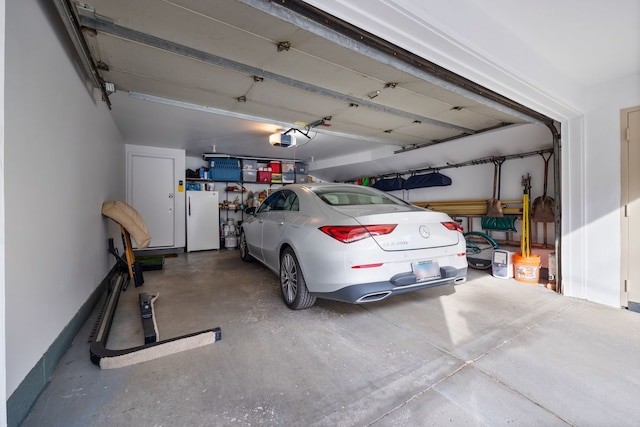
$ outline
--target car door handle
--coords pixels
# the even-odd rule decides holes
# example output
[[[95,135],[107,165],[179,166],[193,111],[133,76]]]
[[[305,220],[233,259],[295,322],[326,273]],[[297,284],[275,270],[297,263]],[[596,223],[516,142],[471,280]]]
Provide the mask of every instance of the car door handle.
[[[264,223],[264,221],[265,220],[261,219],[260,218],[259,223]]]
[[[280,224],[278,225],[283,226],[284,225],[284,221],[282,221],[278,223]]]

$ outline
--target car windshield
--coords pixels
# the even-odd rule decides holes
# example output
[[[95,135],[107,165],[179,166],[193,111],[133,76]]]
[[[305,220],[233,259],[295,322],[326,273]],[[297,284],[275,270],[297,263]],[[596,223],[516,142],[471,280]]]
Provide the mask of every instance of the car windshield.
[[[392,204],[402,203],[400,200],[389,196],[383,193],[375,192],[366,187],[358,188],[337,187],[337,186],[333,188],[330,187],[318,188],[313,189],[314,193],[323,201],[329,205],[335,206],[358,205],[369,205]]]

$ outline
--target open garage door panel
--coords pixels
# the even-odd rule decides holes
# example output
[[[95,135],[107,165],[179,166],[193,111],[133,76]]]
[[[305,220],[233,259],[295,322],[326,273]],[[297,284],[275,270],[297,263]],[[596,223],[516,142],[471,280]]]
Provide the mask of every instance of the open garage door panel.
[[[323,151],[322,144],[307,144],[297,154],[299,158],[331,158],[345,153],[389,147],[398,150],[412,149],[515,124],[550,123],[549,119],[350,25],[302,2],[283,2],[222,0],[214,2],[177,1],[160,3],[149,0],[134,2],[98,0],[81,4],[57,0],[68,8],[75,18],[87,56],[95,67],[100,85],[111,83],[118,94],[104,93],[115,111],[125,109],[124,104],[135,103],[135,109],[145,109],[139,99],[151,99],[169,104],[200,108],[227,116],[225,130],[204,127],[201,120],[195,120],[185,143],[188,156],[210,151],[214,141],[218,152],[260,155],[271,147],[256,142],[254,152],[235,153],[234,140],[224,141],[218,137],[260,138],[277,128],[297,127],[304,131],[306,125],[323,123],[312,128],[319,140],[340,141],[340,145],[330,152]],[[136,125],[126,122],[128,115],[114,113],[124,133]],[[171,126],[159,119],[156,127]],[[139,95],[134,101],[123,93]]]

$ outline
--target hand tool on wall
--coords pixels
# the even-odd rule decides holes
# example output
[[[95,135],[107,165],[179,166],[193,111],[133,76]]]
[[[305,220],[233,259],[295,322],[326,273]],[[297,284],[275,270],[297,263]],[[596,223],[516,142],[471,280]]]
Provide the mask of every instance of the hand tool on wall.
[[[524,186],[523,199],[522,227],[521,244],[521,253],[524,258],[530,257],[531,244],[530,237],[531,239],[530,224],[529,196],[531,185],[531,178],[529,174],[522,177],[522,185]]]
[[[500,200],[500,192],[501,170],[502,165],[506,159],[503,157],[493,158],[494,168],[493,193],[492,199],[487,200],[487,216],[492,217],[503,217],[502,206]]]
[[[549,161],[554,152],[550,152],[546,158],[544,153],[540,153],[545,163],[544,172],[544,178],[543,195],[538,197],[533,201],[531,213],[531,219],[533,223],[542,222],[543,224],[543,243],[546,248],[547,244],[547,225],[546,223],[555,221],[555,200],[551,197],[547,196],[548,170]]]

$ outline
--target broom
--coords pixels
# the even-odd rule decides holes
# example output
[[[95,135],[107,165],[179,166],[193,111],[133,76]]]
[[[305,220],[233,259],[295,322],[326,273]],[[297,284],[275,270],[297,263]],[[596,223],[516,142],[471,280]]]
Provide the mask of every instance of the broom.
[[[524,175],[522,180],[524,188],[523,197],[522,231],[521,242],[521,253],[524,258],[528,258],[530,255],[530,251],[531,247],[530,242],[530,230],[529,207],[529,195],[530,181],[531,179],[529,174],[525,179]]]

